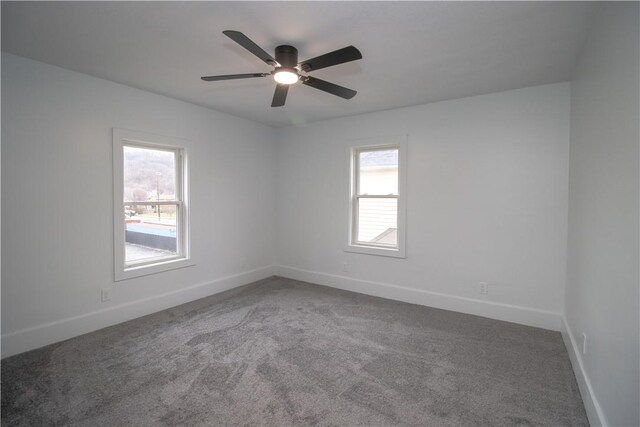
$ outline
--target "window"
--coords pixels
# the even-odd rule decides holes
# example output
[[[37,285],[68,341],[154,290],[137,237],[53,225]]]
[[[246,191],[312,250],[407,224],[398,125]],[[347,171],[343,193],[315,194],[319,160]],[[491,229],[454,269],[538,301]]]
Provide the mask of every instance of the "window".
[[[404,174],[406,154],[406,139],[398,137],[390,137],[372,141],[367,139],[364,144],[349,148],[350,191],[349,198],[349,230],[346,251],[397,257],[405,257]]]
[[[186,159],[183,140],[123,130],[113,129],[114,165],[114,235],[115,279],[122,280],[143,275],[155,273],[189,265],[188,234]]]

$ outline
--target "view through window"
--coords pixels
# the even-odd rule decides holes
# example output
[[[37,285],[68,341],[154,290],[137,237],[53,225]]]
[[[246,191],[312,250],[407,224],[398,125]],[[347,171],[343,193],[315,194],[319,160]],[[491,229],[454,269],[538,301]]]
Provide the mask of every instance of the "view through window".
[[[127,266],[138,265],[177,257],[181,255],[180,239],[181,191],[180,157],[178,151],[124,144],[123,149],[123,184],[125,235],[125,262]]]
[[[398,246],[398,148],[374,148],[370,149],[359,149],[354,152],[354,175],[355,193],[353,199],[353,243],[371,246],[388,247],[394,248]]]

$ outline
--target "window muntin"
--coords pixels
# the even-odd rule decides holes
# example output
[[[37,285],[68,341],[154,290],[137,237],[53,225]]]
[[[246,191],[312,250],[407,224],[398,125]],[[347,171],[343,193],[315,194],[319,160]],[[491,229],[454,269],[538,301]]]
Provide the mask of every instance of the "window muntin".
[[[348,231],[344,250],[348,252],[404,258],[406,242],[405,232],[406,228],[406,180],[407,136],[388,136],[353,141],[347,151],[349,188],[348,217]]]
[[[186,154],[183,140],[138,132],[118,129],[113,129],[114,203],[114,237],[115,277],[116,281],[193,265],[189,255],[187,192],[188,177],[186,165]]]

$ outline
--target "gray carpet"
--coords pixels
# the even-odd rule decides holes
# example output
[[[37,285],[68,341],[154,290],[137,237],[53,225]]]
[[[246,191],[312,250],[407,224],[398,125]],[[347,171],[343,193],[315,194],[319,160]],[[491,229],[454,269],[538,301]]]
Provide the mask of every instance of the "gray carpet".
[[[179,425],[414,425],[435,426],[458,425],[588,425],[568,356],[559,333],[479,317],[376,298],[276,277],[3,360],[2,365],[2,425],[51,425],[116,426]]]

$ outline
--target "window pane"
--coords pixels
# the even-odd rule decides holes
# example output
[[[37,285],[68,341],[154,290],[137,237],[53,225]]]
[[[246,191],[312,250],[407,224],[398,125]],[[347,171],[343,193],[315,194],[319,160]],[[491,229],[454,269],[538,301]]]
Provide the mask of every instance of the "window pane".
[[[130,264],[156,258],[171,257],[177,255],[177,205],[165,205],[161,206],[147,205],[132,205],[125,205],[125,263]]]
[[[358,220],[357,241],[364,243],[371,243],[379,245],[384,245],[397,246],[397,199],[393,198],[360,198],[358,202]]]
[[[124,146],[124,201],[145,201],[168,200],[176,200],[176,169],[175,152],[128,146]]]
[[[390,149],[388,150],[364,151],[359,153],[359,194],[379,195],[398,194],[398,149]]]

